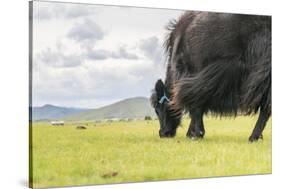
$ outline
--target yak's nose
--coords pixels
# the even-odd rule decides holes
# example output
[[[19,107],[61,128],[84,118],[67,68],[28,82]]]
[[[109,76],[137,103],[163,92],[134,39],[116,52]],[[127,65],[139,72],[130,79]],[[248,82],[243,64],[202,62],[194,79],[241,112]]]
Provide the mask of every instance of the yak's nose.
[[[163,131],[159,130],[159,134],[160,138],[167,138],[174,137],[176,133],[175,130],[171,131]]]

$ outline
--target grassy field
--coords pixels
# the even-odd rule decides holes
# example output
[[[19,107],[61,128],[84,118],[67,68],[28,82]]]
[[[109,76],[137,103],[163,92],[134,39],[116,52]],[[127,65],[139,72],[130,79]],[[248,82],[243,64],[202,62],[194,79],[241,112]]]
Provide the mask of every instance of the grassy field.
[[[75,124],[69,123],[62,127],[58,127],[50,126],[49,123],[42,123],[38,122],[33,124],[33,187],[38,187],[113,183],[143,181],[150,181],[172,179],[207,177],[249,174],[262,174],[271,173],[271,119],[264,132],[264,140],[249,145],[248,138],[251,133],[257,117],[237,117],[235,120],[231,118],[223,119],[207,117],[205,121],[206,134],[204,140],[199,140],[193,141],[185,137],[187,126],[190,120],[185,119],[182,124],[183,126],[178,129],[177,136],[171,139],[160,139],[158,135],[159,126],[158,121],[134,121],[128,122],[122,121],[118,121],[110,123],[103,122],[99,123],[89,123],[86,130],[77,130]]]

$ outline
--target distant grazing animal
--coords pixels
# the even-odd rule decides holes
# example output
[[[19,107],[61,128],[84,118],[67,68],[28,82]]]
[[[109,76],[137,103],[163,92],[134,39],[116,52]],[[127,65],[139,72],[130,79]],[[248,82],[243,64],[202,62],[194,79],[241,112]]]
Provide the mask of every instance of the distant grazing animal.
[[[254,129],[249,139],[250,142],[255,141],[262,137],[262,133],[268,120],[271,115],[271,16],[265,16],[217,13],[190,11],[184,14],[176,21],[172,21],[167,27],[170,31],[165,42],[165,47],[168,58],[165,83],[160,78],[156,83],[150,99],[153,106],[159,119],[160,124],[159,137],[174,137],[181,120],[183,113],[189,113],[191,120],[187,133],[187,137],[194,138],[203,138],[205,132],[203,120],[203,114],[210,113],[217,116],[235,116],[239,113],[246,115],[254,114],[259,112],[259,116]]]
[[[51,125],[56,126],[64,126],[64,121],[51,121]]]
[[[82,125],[80,125],[75,128],[77,129],[87,129],[87,127]]]

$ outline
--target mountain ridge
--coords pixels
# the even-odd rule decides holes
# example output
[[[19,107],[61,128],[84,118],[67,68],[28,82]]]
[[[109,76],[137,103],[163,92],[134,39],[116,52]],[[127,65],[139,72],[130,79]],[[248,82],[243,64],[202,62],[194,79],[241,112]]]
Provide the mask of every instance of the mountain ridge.
[[[145,116],[149,116],[154,117],[155,115],[153,108],[150,106],[149,99],[145,97],[132,97],[134,98],[129,98],[98,108],[93,109],[81,108],[63,107],[50,104],[46,104],[40,107],[32,107],[32,114],[33,120],[52,120],[56,119],[73,120],[92,120],[111,119],[115,118],[119,119],[132,118],[144,118]]]
[[[149,116],[153,117],[155,116],[154,111],[150,105],[149,100],[148,98],[144,97],[133,97],[135,98],[130,98],[119,101],[106,106],[100,108],[94,109],[88,111],[65,117],[65,119],[70,120],[94,120],[107,119],[111,119],[118,118],[116,119],[135,118],[144,118],[145,116]]]
[[[66,107],[59,106],[48,104],[46,104],[42,106],[36,106],[31,108],[32,114],[32,119],[35,120],[48,120],[59,119],[68,115],[74,114],[79,112],[88,111],[89,109],[78,108]]]

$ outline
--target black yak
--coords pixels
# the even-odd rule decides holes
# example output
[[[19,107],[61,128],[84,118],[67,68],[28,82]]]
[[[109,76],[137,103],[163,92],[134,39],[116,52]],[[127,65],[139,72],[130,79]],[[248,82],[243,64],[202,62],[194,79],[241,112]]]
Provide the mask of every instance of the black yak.
[[[165,82],[160,79],[156,82],[155,87],[150,99],[152,104],[159,119],[160,124],[159,137],[171,137],[175,136],[177,127],[180,123],[183,113],[189,113],[191,120],[187,133],[187,137],[194,138],[203,138],[205,132],[203,120],[203,114],[210,113],[217,116],[236,116],[237,113],[249,115],[259,112],[259,116],[254,129],[249,139],[250,142],[255,141],[262,137],[262,133],[267,122],[271,114],[271,16],[263,16],[189,11],[184,14],[176,21],[172,21],[167,27],[170,31],[164,44],[168,59]]]

